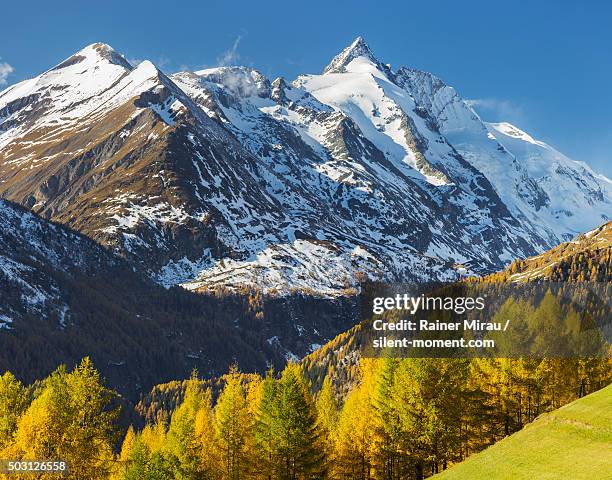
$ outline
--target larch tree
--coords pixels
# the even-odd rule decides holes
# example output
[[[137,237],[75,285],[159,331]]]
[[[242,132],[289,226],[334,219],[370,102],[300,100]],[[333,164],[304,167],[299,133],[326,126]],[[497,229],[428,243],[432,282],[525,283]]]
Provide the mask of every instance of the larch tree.
[[[206,465],[201,453],[202,443],[202,438],[196,435],[196,419],[200,411],[210,407],[210,398],[203,390],[197,378],[193,376],[188,383],[183,402],[172,414],[163,451],[169,457],[175,457],[178,465],[178,477],[185,480],[192,480],[212,477],[213,473],[209,465]],[[209,435],[213,433],[209,431],[205,433]]]
[[[28,407],[29,401],[27,390],[21,382],[17,380],[12,373],[7,372],[0,376],[0,452],[14,441],[14,435],[16,431],[18,420]]]
[[[368,480],[372,478],[374,459],[375,454],[373,446],[374,445],[375,415],[371,400],[372,394],[376,385],[376,360],[362,361],[360,367],[360,383],[353,388],[348,395],[340,412],[337,428],[335,434],[335,459],[333,467],[333,478],[340,478],[354,480]]]
[[[322,437],[326,461],[329,469],[334,461],[335,434],[337,427],[339,415],[339,408],[337,400],[330,377],[326,376],[317,397],[316,404],[317,415]]]
[[[60,459],[68,462],[69,470],[65,478],[76,480],[86,478],[94,480],[107,478],[112,466],[113,457],[112,446],[115,439],[115,428],[114,423],[117,413],[108,409],[110,400],[109,393],[101,383],[98,372],[94,368],[90,360],[86,358],[69,374],[63,366],[57,369],[45,382],[42,390],[19,420],[12,454],[21,459]],[[40,478],[53,478],[54,474],[44,473]]]
[[[219,456],[221,464],[220,478],[227,480],[238,480],[246,478],[248,470],[247,443],[251,428],[251,419],[249,415],[245,395],[245,391],[240,374],[233,368],[227,377],[227,382],[218,400],[215,410],[215,430]]]
[[[203,391],[202,401],[196,413],[194,423],[194,433],[197,444],[197,452],[199,459],[199,472],[200,476],[203,480],[216,478],[219,468],[219,462],[215,445],[215,430],[214,415],[212,405],[212,394],[209,388]]]

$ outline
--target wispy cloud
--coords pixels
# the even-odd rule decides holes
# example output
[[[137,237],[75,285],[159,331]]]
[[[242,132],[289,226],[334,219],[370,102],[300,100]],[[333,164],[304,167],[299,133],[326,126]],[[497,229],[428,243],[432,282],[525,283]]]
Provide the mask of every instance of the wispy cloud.
[[[302,67],[303,65],[303,61],[297,60],[291,58],[287,58],[286,61],[287,64],[291,66]]]
[[[476,110],[479,115],[490,121],[502,121],[519,122],[525,118],[523,107],[509,100],[493,98],[481,98],[479,99],[470,99],[466,100],[466,103]]]
[[[157,66],[162,69],[168,66],[172,63],[171,59],[165,55],[162,54],[157,60]]]
[[[155,65],[161,69],[163,69],[172,64],[171,59],[165,55],[161,55],[154,60],[152,60]],[[136,67],[145,60],[141,58],[128,56],[126,59],[132,66]]]
[[[240,54],[238,53],[238,49],[243,37],[242,35],[238,35],[234,41],[232,47],[224,52],[217,60],[218,66],[229,66],[234,65],[238,62],[240,58]]]
[[[14,68],[9,64],[5,62],[0,62],[0,85],[5,85],[7,84],[7,80],[9,75],[14,72]]]
[[[132,57],[126,57],[127,61],[133,66],[135,67],[137,66],[144,61],[143,59]]]

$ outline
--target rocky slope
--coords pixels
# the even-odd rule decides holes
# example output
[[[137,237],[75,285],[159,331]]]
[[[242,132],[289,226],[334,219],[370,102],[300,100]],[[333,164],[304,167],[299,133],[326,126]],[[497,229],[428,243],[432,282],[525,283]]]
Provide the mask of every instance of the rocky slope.
[[[243,67],[224,67],[167,76],[148,61],[134,67],[108,45],[92,44],[42,75],[12,86],[0,94],[0,194],[53,220],[68,225],[131,260],[162,285],[184,284],[189,289],[201,290],[213,285],[255,285],[269,292],[290,293],[293,288],[336,296],[361,278],[398,279],[453,279],[468,271],[488,274],[515,259],[533,255],[612,216],[611,182],[507,124],[486,125],[453,89],[429,73],[403,68],[393,70],[378,60],[360,37],[330,62],[322,75],[304,75],[290,83],[281,78],[271,81],[255,70]]]
[[[153,282],[144,273],[83,235],[47,221],[22,207],[0,199],[0,373],[9,370],[28,382],[45,376],[62,363],[73,365],[85,356],[91,356],[112,387],[133,400],[156,383],[175,378],[187,378],[194,367],[205,377],[222,373],[234,362],[247,371],[264,371],[272,365],[280,368],[290,359],[302,357],[355,323],[351,301],[346,299],[322,300],[297,295],[264,300],[254,292],[244,291],[239,295],[208,296],[189,292],[179,287],[166,289]]]

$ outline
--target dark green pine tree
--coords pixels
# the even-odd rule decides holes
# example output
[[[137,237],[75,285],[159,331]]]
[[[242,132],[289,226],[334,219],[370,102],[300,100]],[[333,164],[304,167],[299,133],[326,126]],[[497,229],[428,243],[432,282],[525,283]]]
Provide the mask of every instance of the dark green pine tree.
[[[274,408],[276,415],[272,430],[272,437],[276,452],[276,477],[280,480],[290,480],[322,478],[324,475],[325,463],[323,442],[318,428],[316,410],[309,388],[299,367],[293,364],[286,367],[278,383],[275,398],[276,408]]]
[[[390,479],[397,478],[400,473],[402,460],[400,453],[400,444],[401,432],[397,410],[390,400],[393,390],[397,368],[400,364],[400,360],[392,357],[385,357],[379,360],[381,366],[375,389],[372,395],[372,404],[375,414],[375,428],[374,432],[375,450],[377,454],[375,458],[377,471],[384,472],[384,479]]]
[[[276,428],[277,415],[276,386],[273,371],[270,369],[261,385],[261,391],[254,428],[254,434],[256,457],[254,460],[253,470],[258,476],[257,478],[269,479],[273,478],[275,470],[277,451],[277,445],[273,435]]]

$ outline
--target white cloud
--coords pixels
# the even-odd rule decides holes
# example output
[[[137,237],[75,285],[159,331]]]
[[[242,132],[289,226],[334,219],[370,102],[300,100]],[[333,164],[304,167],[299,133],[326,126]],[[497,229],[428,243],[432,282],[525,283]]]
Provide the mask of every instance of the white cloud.
[[[231,48],[223,53],[221,57],[217,60],[218,66],[228,66],[235,65],[240,58],[240,56],[238,52],[238,48],[240,43],[242,39],[242,35],[238,35],[235,40]]]
[[[13,72],[14,72],[14,68],[9,64],[5,62],[0,62],[0,85],[4,85],[7,84],[7,79],[9,75]]]
[[[524,119],[524,111],[522,107],[511,101],[502,99],[490,98],[482,98],[478,99],[470,99],[466,100],[466,103],[477,111],[481,117],[487,117],[486,121],[501,121],[518,122]]]

